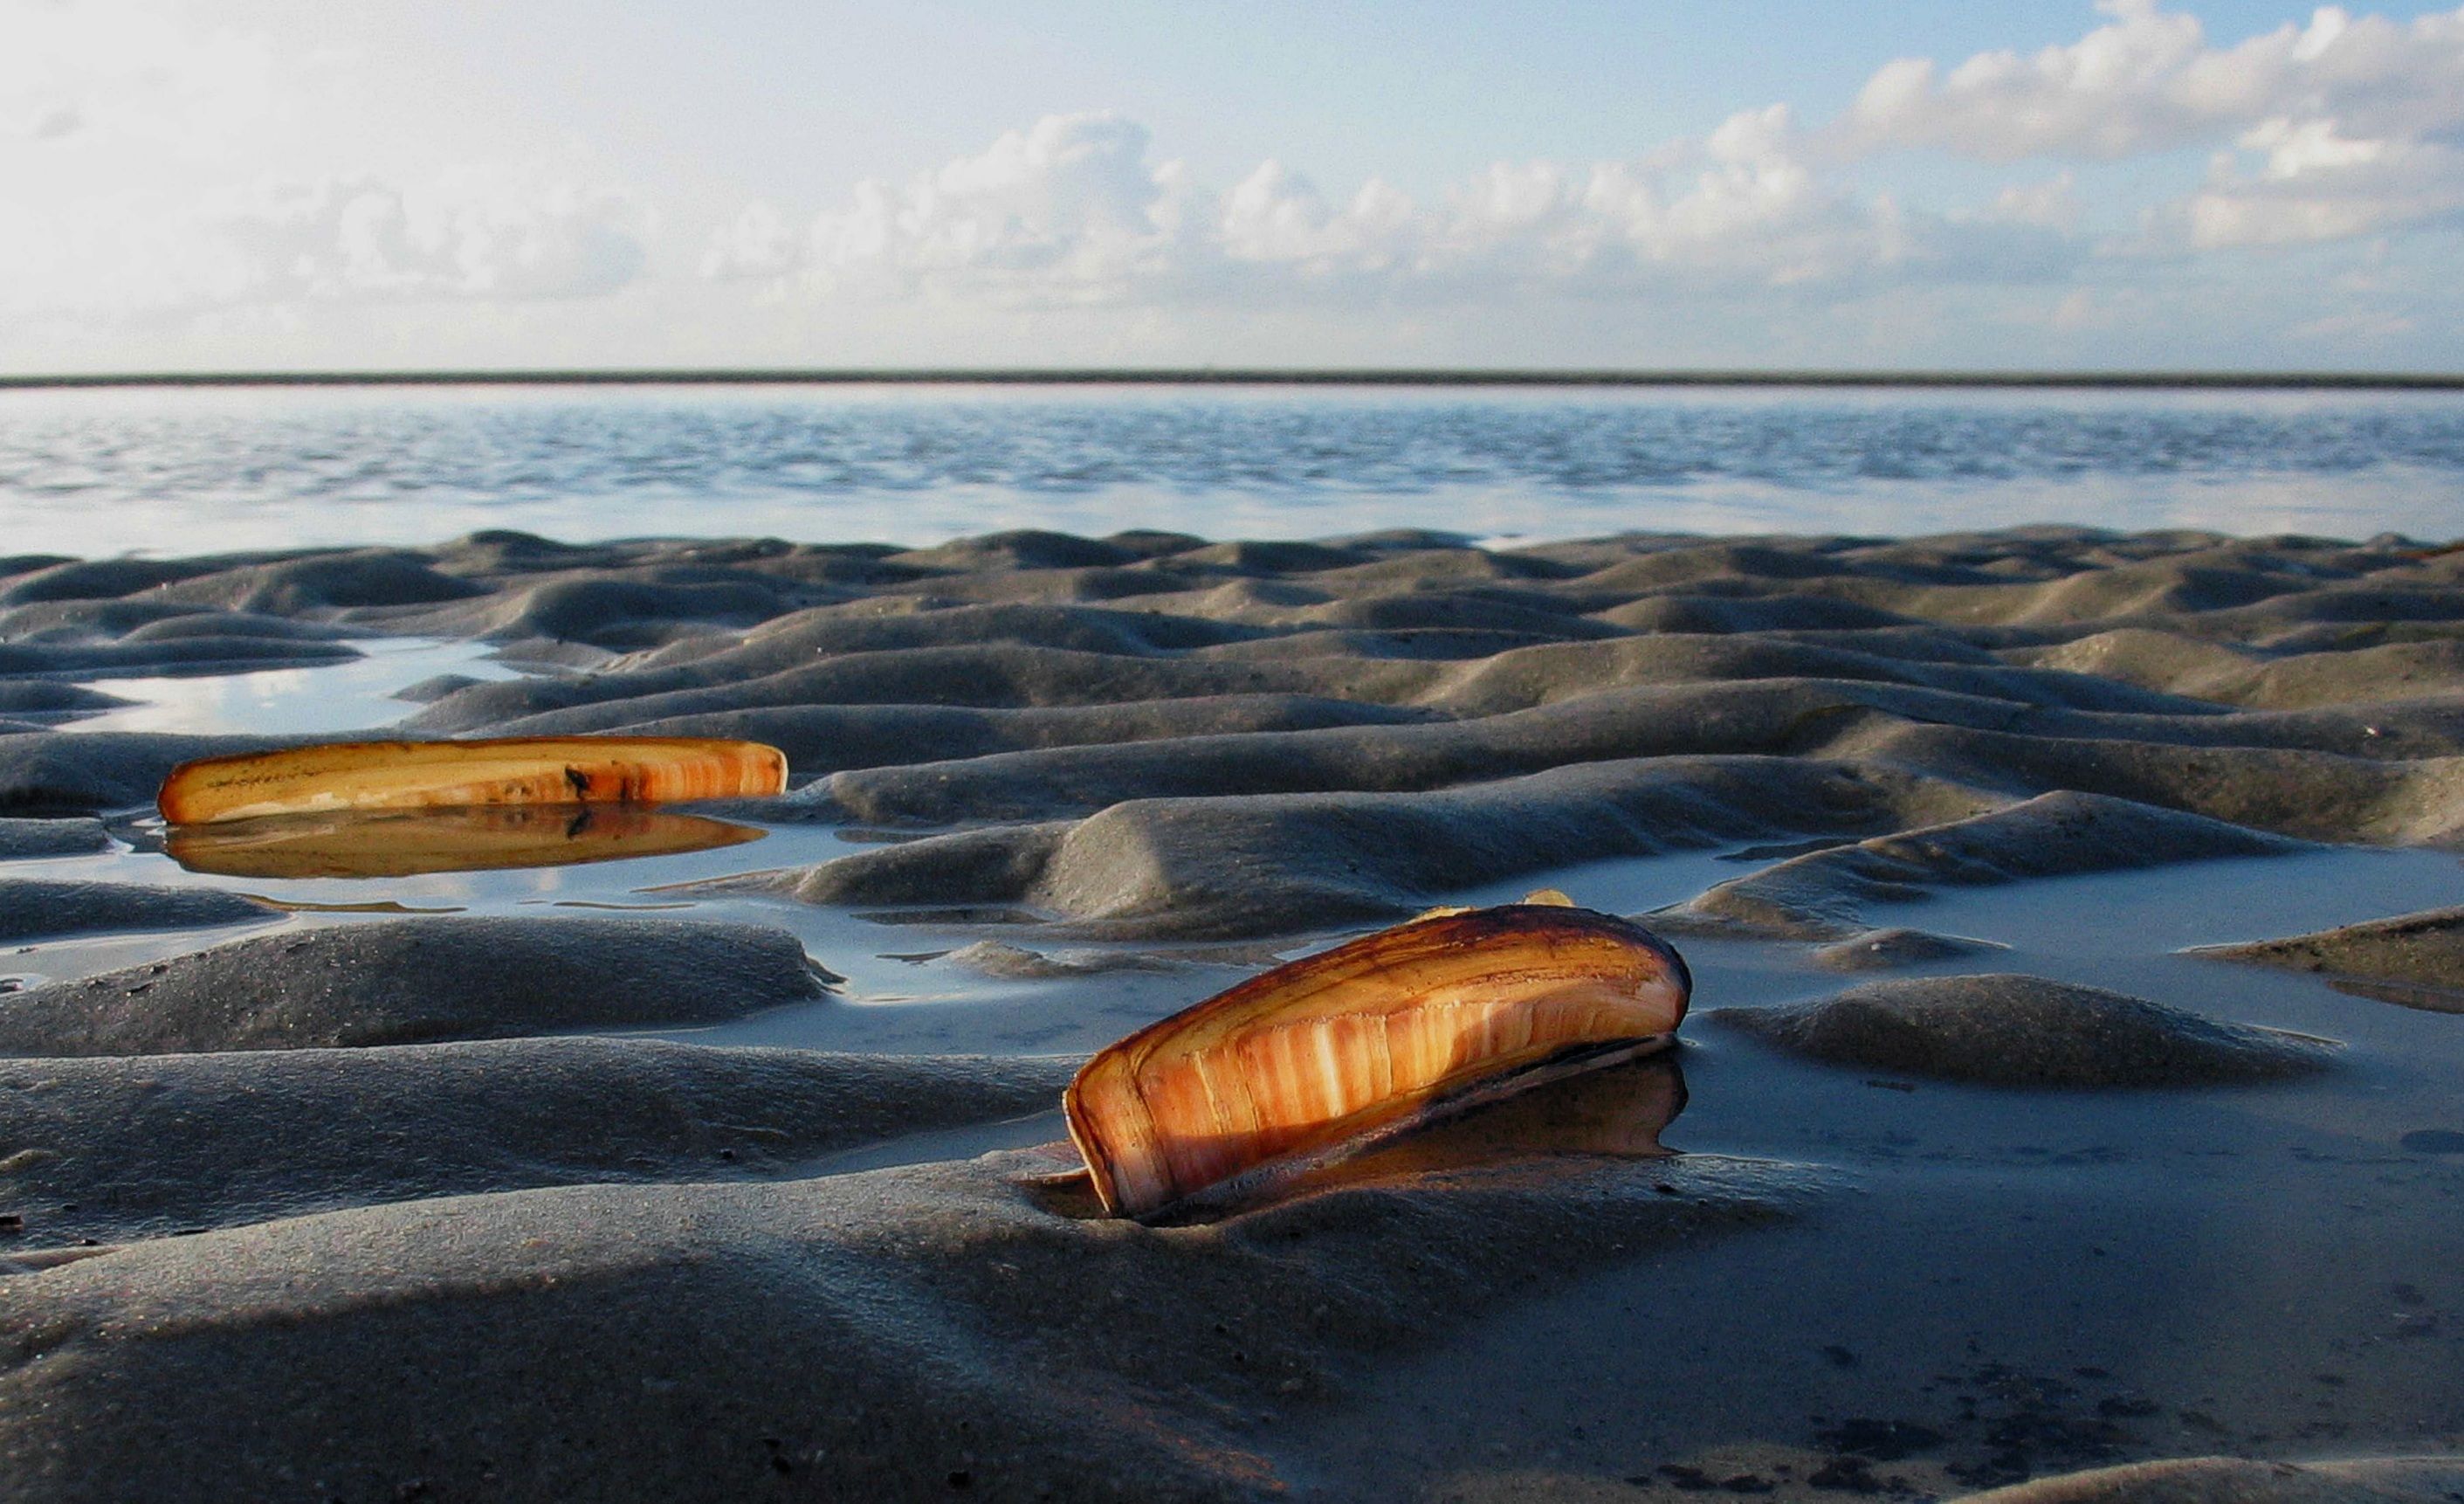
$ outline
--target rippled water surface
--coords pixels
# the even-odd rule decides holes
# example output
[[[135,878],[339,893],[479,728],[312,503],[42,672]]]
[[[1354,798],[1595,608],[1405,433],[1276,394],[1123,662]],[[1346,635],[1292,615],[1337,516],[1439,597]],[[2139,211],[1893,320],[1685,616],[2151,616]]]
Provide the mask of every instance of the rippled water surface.
[[[0,513],[11,551],[181,553],[300,543],[426,542],[483,527],[516,527],[571,540],[687,533],[923,543],[987,529],[1032,526],[1092,533],[1154,526],[1220,537],[1323,537],[1393,526],[1437,527],[1485,539],[1574,537],[1629,530],[1907,533],[2042,521],[2444,539],[2464,532],[2464,393],[1700,389],[819,387],[0,391]]]

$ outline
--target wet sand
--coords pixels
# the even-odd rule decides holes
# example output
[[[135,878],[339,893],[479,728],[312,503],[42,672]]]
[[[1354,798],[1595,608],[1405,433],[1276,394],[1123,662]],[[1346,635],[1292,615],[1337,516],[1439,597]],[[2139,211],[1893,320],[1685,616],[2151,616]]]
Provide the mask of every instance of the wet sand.
[[[573,545],[499,532],[435,547],[183,560],[0,559],[0,1475],[14,1497],[660,1497],[1625,1498],[1702,1493],[1947,1497],[2026,1483],[2030,1498],[2453,1498],[2464,1414],[2464,553],[2421,543],[2034,530],[1906,540],[1634,537],[1492,552],[1417,533],[1303,544],[1009,533],[917,551],[733,540]],[[1544,884],[1653,925],[1683,949],[1699,984],[1682,1050],[1199,1227],[1100,1222],[1064,1178],[1056,1092],[1081,1053],[1285,958],[1441,902],[1500,902]],[[745,829],[708,841],[678,826],[418,830],[404,850],[465,852],[462,871],[361,857],[330,833],[170,849],[145,807],[177,761],[354,730],[407,737],[605,731],[760,737],[788,750],[790,793],[690,811]],[[587,865],[522,867],[540,841]]]

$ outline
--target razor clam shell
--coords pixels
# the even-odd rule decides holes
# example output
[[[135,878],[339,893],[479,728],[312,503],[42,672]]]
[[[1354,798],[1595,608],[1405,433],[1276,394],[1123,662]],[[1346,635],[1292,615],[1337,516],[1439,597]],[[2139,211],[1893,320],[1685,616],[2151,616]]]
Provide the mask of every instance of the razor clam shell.
[[[348,810],[610,803],[659,803],[780,793],[785,786],[786,759],[777,748],[751,741],[681,738],[557,737],[427,741],[337,742],[193,761],[174,768],[158,792],[158,809],[172,824],[197,824],[291,814]]]
[[[1682,958],[1643,928],[1605,914],[1556,906],[1512,905],[1420,918],[1282,966],[1127,1037],[1089,1059],[1065,1093],[1065,1115],[1107,1210],[1148,1217],[1210,1188],[1295,1160],[1311,1161],[1353,1139],[1386,1137],[1467,1101],[1489,1100],[1558,1074],[1664,1047],[1683,1014],[1691,984]]]

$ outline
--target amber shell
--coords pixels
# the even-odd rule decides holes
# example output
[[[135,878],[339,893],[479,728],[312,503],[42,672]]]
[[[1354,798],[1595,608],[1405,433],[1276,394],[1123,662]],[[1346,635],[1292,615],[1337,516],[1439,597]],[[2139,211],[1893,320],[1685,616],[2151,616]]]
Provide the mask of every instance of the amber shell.
[[[785,788],[786,758],[777,747],[742,741],[678,738],[565,737],[420,741],[338,742],[194,761],[175,768],[159,790],[158,807],[167,822],[193,824],[328,811],[537,805],[638,804],[777,794]]]
[[[1063,1096],[1067,1122],[1105,1209],[1118,1216],[1152,1217],[1191,1197],[1301,1162],[1553,1076],[1665,1048],[1686,1010],[1691,980],[1681,957],[1650,932],[1625,919],[1578,908],[1520,904],[1425,917],[1272,969],[1099,1051],[1077,1073]]]

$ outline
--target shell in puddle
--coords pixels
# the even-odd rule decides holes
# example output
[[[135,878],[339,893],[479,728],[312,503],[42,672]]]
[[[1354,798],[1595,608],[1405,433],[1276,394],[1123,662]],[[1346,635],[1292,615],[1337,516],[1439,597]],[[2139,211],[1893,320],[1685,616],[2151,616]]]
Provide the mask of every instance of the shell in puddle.
[[[780,749],[757,742],[711,739],[566,737],[455,741],[341,742],[194,761],[175,768],[158,793],[159,810],[172,824],[195,824],[323,811],[536,805],[635,804],[777,794],[785,787],[786,761]]]
[[[1666,1048],[1685,1011],[1691,982],[1682,958],[1649,931],[1616,917],[1556,903],[1528,903],[1433,914],[1268,971],[1119,1041],[1091,1057],[1064,1093],[1065,1117],[1104,1207],[1114,1215],[1151,1217],[1191,1198],[1236,1196],[1426,1121],[1555,1077]]]

